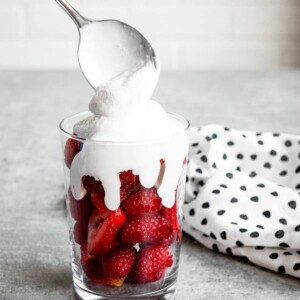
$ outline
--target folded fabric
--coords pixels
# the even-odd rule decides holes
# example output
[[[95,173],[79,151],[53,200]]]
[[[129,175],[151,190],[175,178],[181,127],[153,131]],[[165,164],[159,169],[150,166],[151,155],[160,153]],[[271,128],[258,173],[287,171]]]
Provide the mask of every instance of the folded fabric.
[[[184,222],[183,229],[205,246],[211,249],[231,255],[243,256],[253,263],[271,270],[292,275],[300,278],[300,137],[288,134],[244,132],[216,125],[209,125],[201,128],[193,128],[191,132],[190,152],[187,176],[186,197],[184,208]]]

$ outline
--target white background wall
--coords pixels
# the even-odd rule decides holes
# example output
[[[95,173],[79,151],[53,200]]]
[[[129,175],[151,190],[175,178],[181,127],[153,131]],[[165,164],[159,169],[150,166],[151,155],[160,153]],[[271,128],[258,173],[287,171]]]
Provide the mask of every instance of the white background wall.
[[[150,41],[160,55],[163,68],[228,68],[265,69],[283,67],[300,67],[300,0],[72,0],[73,4],[87,16],[98,19],[111,18],[116,18],[129,23],[141,31]],[[54,0],[0,0],[0,68],[78,68],[76,54],[78,36],[75,26],[57,5]]]

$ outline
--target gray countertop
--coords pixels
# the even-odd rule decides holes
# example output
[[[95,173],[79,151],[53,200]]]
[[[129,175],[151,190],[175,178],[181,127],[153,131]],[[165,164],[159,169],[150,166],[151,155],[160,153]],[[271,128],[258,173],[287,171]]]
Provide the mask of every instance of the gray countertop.
[[[49,299],[53,300],[74,299],[72,284],[67,228],[65,217],[63,181],[58,124],[61,119],[74,113],[85,110],[92,95],[92,90],[78,72],[62,71],[42,72],[0,71],[0,128],[1,132],[0,157],[0,299],[28,299],[32,300]],[[187,117],[193,125],[216,123],[238,128],[261,131],[282,131],[299,134],[300,130],[299,118],[300,114],[300,71],[287,70],[274,72],[206,71],[187,71],[163,73],[154,97],[161,102],[168,111],[179,113]],[[205,248],[185,235],[183,241],[178,287],[176,300],[189,299],[298,299],[300,294],[300,283],[298,279],[273,273],[249,264],[246,260],[215,253]]]

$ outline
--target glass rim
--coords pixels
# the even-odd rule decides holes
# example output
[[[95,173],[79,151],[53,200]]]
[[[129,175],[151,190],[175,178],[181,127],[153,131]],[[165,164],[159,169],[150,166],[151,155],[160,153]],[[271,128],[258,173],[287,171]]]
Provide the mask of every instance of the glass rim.
[[[190,127],[190,122],[184,117],[178,114],[167,112],[168,116],[178,120],[183,126],[183,129],[175,133],[170,135],[152,139],[148,139],[132,141],[102,141],[92,140],[92,142],[103,144],[112,144],[116,145],[118,144],[122,145],[129,144],[127,145],[138,144],[143,144],[159,142],[167,138],[172,138],[180,135],[188,131]],[[87,115],[89,114],[92,115],[92,113],[88,111],[84,111],[84,112],[77,113],[69,116],[61,120],[59,124],[59,128],[62,134],[66,135],[69,138],[80,141],[84,142],[88,139],[80,137],[69,132],[64,128],[64,123],[73,118],[76,117]]]

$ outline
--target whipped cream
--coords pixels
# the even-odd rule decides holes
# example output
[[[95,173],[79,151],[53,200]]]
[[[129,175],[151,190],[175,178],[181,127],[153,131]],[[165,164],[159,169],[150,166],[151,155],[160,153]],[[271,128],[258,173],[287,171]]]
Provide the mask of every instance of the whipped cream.
[[[95,94],[89,105],[91,115],[75,124],[74,131],[79,137],[86,139],[81,152],[77,154],[72,163],[70,172],[71,188],[74,197],[79,200],[85,195],[86,191],[81,180],[83,175],[90,175],[101,181],[105,191],[105,204],[109,209],[114,210],[120,206],[120,187],[119,174],[123,171],[132,170],[135,175],[139,175],[142,185],[148,188],[156,186],[165,207],[172,207],[175,200],[175,191],[183,169],[183,163],[188,151],[188,133],[181,122],[167,114],[160,104],[150,99],[156,86],[160,70],[160,65],[157,55],[155,61],[142,50],[147,46],[135,33],[135,28],[117,23],[108,24],[98,23],[84,26],[81,30],[82,47],[79,52],[81,67],[88,80],[95,88]],[[165,171],[161,172],[161,159],[165,160]],[[87,41],[91,41],[89,47]]]

